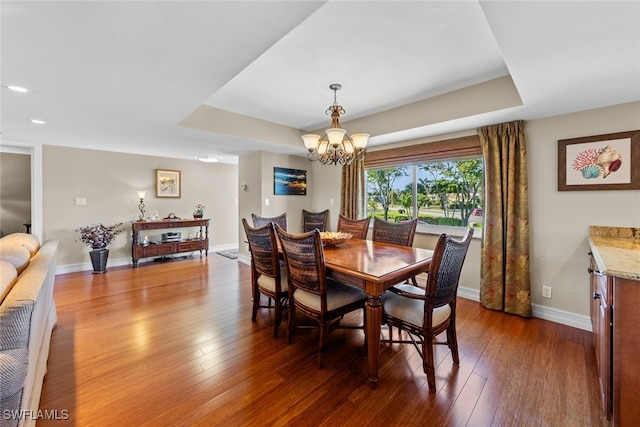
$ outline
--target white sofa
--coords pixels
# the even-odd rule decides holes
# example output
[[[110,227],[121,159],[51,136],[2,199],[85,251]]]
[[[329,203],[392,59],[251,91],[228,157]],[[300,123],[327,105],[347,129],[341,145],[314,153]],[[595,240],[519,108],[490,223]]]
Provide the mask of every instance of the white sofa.
[[[36,236],[24,233],[14,233],[0,239],[0,427],[11,426],[34,426],[38,417],[39,403],[43,380],[47,370],[47,361],[52,330],[57,320],[56,310],[53,292],[58,242],[53,240],[40,244]]]

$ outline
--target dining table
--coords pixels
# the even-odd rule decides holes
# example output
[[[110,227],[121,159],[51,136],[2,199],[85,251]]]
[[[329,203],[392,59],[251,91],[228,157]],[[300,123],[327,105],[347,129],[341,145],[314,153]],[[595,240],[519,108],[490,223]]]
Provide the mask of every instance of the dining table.
[[[368,378],[371,388],[377,388],[379,378],[378,374],[379,368],[380,341],[383,311],[381,297],[389,288],[428,270],[433,254],[432,250],[364,240],[354,238],[335,246],[325,246],[324,253],[326,275],[334,279],[362,289],[367,294],[365,331],[367,339],[367,350],[369,377]]]

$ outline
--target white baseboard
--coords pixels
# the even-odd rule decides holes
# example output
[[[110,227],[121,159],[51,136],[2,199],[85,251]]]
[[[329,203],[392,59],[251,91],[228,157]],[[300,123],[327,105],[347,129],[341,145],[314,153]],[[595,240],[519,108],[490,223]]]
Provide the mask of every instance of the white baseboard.
[[[93,270],[90,260],[84,263],[80,263],[63,265],[58,265],[56,268],[56,274],[62,274],[83,271],[89,271]],[[122,257],[120,258],[109,258],[107,264],[107,269],[110,267],[123,266],[132,265],[132,257]],[[238,248],[237,244],[231,244],[211,246],[207,254],[211,255],[217,252],[222,251],[237,250]],[[186,252],[181,254],[175,254],[178,256],[185,256],[190,254]],[[200,252],[198,250],[192,253],[195,254]]]
[[[532,304],[533,312],[534,317],[554,322],[573,327],[587,331],[592,332],[592,326],[590,317],[558,309],[536,304]]]
[[[592,327],[590,317],[554,308],[536,304],[532,304],[533,317],[542,319],[592,332]],[[458,289],[458,296],[467,299],[478,302],[480,301],[479,290],[475,289],[465,288],[460,286]]]
[[[457,295],[460,297],[474,301],[478,302],[480,301],[479,294],[479,290],[467,288],[460,286],[459,285]]]

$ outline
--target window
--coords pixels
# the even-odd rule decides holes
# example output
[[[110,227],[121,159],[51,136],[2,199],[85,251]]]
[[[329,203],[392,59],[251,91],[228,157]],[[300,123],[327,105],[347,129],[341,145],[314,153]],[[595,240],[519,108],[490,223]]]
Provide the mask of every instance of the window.
[[[429,225],[463,227],[471,226],[482,227],[484,165],[480,150],[479,140],[475,136],[454,140],[442,141],[374,152],[367,155],[365,162],[367,185],[367,216],[380,218],[390,221],[397,222],[414,218],[419,218],[419,229],[426,229]]]

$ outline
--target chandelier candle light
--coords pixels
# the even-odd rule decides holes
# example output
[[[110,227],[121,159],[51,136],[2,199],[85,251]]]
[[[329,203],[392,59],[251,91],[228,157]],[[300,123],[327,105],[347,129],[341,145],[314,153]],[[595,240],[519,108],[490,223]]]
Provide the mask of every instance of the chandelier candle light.
[[[325,134],[321,137],[315,134],[310,134],[302,135],[303,142],[308,151],[308,159],[312,161],[317,160],[324,164],[343,165],[349,165],[355,160],[359,161],[364,160],[365,154],[365,149],[370,135],[365,133],[360,133],[349,136],[346,134],[346,130],[342,129],[339,121],[340,115],[345,113],[345,109],[337,103],[337,90],[341,89],[343,85],[337,84],[332,84],[328,87],[334,91],[334,103],[326,110],[326,114],[331,116],[332,120],[330,128],[326,130]]]

